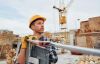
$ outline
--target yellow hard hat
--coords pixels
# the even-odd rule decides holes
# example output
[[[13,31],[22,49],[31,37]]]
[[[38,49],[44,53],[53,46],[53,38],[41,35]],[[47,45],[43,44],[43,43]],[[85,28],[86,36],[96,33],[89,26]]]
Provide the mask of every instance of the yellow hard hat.
[[[46,18],[39,15],[34,15],[36,16],[32,16],[32,18],[30,20],[29,24],[29,28],[31,28],[31,26],[32,22],[33,22],[38,19],[42,19],[44,22],[46,19]]]

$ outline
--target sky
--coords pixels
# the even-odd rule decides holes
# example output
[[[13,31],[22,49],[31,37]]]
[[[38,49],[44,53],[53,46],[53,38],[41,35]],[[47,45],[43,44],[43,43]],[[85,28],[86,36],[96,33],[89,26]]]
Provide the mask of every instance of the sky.
[[[36,15],[40,15],[46,17],[47,21],[46,19],[45,26],[45,31],[52,32],[56,32],[60,31],[59,27],[58,12],[56,9],[53,9],[53,6],[55,6],[59,7],[59,0],[0,0],[0,30],[10,30],[14,32],[14,34],[17,34],[22,36],[28,34],[32,34],[32,30],[30,28],[29,30],[28,23],[29,25],[29,20],[32,16],[38,14]],[[72,4],[70,6],[67,10],[66,16],[67,18],[67,26],[66,24],[67,30],[75,29],[80,27],[80,22],[88,19],[89,18],[93,17],[100,16],[100,0],[73,0]],[[65,0],[65,5],[67,5],[68,4],[70,0]],[[79,21],[76,19],[80,19],[80,21]]]

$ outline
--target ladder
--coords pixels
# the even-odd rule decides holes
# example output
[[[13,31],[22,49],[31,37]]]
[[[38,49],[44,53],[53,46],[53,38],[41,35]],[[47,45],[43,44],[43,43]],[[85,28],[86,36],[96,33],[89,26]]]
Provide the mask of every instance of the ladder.
[[[49,50],[48,50],[45,48],[40,47],[36,46],[32,46],[31,48],[31,43],[28,43],[28,45],[26,57],[27,59],[26,60],[26,64],[49,64]],[[33,60],[32,61],[32,59],[33,59]]]
[[[51,52],[47,49],[42,47],[36,46],[31,46],[32,43],[29,41],[28,41],[26,53],[26,64],[51,64],[49,61],[49,52]],[[16,56],[15,61],[14,59],[15,64],[18,64],[17,59],[18,54],[20,50],[21,43],[18,43],[17,45]],[[44,41],[42,42],[46,42],[48,41]],[[36,42],[38,42],[37,40]]]

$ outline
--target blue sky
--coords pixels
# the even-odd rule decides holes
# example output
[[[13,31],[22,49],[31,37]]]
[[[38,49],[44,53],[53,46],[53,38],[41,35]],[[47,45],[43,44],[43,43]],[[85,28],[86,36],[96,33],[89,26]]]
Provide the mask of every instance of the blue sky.
[[[28,22],[31,16],[35,15],[36,14],[42,15],[43,16],[47,18],[47,21],[45,23],[45,31],[54,32],[60,31],[59,30],[58,14],[58,11],[52,8],[54,6],[52,5],[58,6],[58,0],[40,0],[42,1],[38,0],[0,0],[0,29],[5,29],[14,31],[15,34],[23,35],[27,34],[31,34],[32,32],[28,27]],[[67,26],[65,26],[69,29],[68,30],[72,29],[79,28],[79,22],[81,22],[76,20],[79,19],[82,21],[86,20],[91,17],[100,16],[100,0],[74,0],[71,6],[70,6],[66,15],[67,17]],[[68,0],[66,0],[65,4],[68,5],[66,4],[70,1]]]

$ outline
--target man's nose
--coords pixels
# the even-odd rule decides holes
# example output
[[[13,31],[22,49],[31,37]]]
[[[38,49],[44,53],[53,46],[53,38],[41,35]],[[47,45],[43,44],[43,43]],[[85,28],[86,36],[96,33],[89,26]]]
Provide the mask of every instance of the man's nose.
[[[44,27],[44,24],[41,24],[42,27]]]

